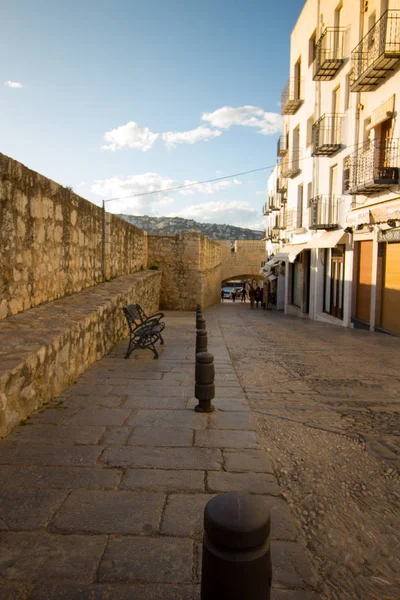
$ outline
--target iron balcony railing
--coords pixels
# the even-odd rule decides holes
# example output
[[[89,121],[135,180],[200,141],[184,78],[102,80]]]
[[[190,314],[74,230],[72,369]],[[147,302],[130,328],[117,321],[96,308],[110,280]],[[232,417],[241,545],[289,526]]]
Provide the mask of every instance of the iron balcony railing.
[[[330,156],[336,153],[343,147],[342,140],[342,125],[343,117],[339,114],[324,114],[313,124],[312,131],[312,156]]]
[[[369,141],[358,148],[356,152],[347,156],[344,160],[343,185],[344,192],[350,194],[372,194],[382,189],[389,188],[390,186],[399,184],[400,160],[400,139],[391,138],[387,140],[375,140]]]
[[[275,227],[281,230],[287,229],[286,228],[286,214],[284,208],[281,208],[280,212],[277,214],[276,218],[276,222]]]
[[[342,197],[333,195],[319,195],[311,199],[310,204],[310,212],[309,217],[310,221],[309,226],[310,229],[324,229],[326,230],[338,228],[341,218],[341,211],[343,199]]]
[[[288,209],[285,214],[285,228],[288,230],[295,230],[300,228],[303,226],[302,217],[302,212],[298,209]]]
[[[400,54],[400,10],[387,10],[368,32],[354,49],[351,54],[351,58],[353,70],[353,75],[351,87],[351,92],[365,92],[373,90],[382,83],[393,70],[399,66]]]
[[[278,193],[271,195],[269,198],[269,205],[271,210],[274,211],[279,211],[281,208],[281,199],[280,194],[276,194]]]
[[[292,149],[286,156],[282,158],[280,165],[281,165],[281,173],[282,177],[287,178],[292,178],[298,175],[301,171],[300,166],[300,149]]]
[[[287,189],[288,185],[287,178],[286,178],[281,175],[279,175],[277,179],[277,191],[281,193],[283,192],[287,193]]]
[[[265,216],[270,214],[271,212],[271,211],[268,200],[267,202],[263,204],[262,210],[262,214]]]
[[[294,78],[289,78],[281,94],[281,115],[291,115],[295,114],[303,102],[303,79],[299,77]]]
[[[277,143],[277,155],[280,157],[285,156],[288,151],[288,143],[289,141],[288,134],[283,134],[285,135],[280,136]]]
[[[345,33],[345,28],[335,27],[328,27],[323,32],[316,44],[315,51],[314,70],[313,79],[327,81],[333,79],[344,63],[345,59],[344,53]]]

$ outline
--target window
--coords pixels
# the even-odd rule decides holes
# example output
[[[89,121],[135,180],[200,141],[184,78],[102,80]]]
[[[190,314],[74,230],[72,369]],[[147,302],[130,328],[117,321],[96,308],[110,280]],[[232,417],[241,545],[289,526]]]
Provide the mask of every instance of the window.
[[[311,204],[312,194],[312,182],[309,182],[307,185],[307,207],[309,208]]]
[[[300,100],[301,98],[301,91],[302,93],[301,86],[301,56],[296,63],[294,69],[294,98]]]
[[[364,120],[363,134],[363,144],[367,146],[370,142],[371,136],[371,118],[368,118]]]
[[[310,146],[312,143],[312,129],[314,121],[314,115],[312,115],[307,121],[307,138],[306,142],[307,146]]]
[[[309,58],[308,63],[310,67],[314,61],[316,57],[316,30],[312,35],[309,40]]]
[[[302,184],[298,186],[297,210],[296,228],[301,228],[303,224],[303,184]]]
[[[339,114],[340,112],[340,85],[338,85],[334,90],[332,94],[332,114]]]
[[[344,109],[347,110],[351,107],[351,94],[350,89],[352,77],[352,71],[346,75],[345,92],[345,105]]]

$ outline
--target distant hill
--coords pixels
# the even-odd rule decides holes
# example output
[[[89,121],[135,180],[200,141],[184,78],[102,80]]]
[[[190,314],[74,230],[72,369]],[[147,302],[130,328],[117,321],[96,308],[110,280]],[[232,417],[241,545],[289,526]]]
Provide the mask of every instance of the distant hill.
[[[260,231],[223,224],[207,223],[200,223],[190,219],[186,219],[178,217],[161,217],[137,216],[120,214],[119,216],[134,225],[148,232],[155,233],[182,233],[195,230],[215,240],[260,240],[265,236],[264,231]]]

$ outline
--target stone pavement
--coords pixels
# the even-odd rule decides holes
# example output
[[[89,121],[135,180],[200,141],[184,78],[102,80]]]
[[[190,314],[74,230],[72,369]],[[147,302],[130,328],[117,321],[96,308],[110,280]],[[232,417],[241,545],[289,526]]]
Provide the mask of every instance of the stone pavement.
[[[219,410],[209,416],[193,412],[195,319],[194,313],[168,313],[164,344],[158,361],[152,360],[150,351],[136,351],[128,361],[123,359],[126,342],[116,347],[111,354],[93,366],[59,397],[0,442],[0,600],[86,600],[193,600],[199,597],[202,520],[205,503],[216,493],[232,490],[243,490],[262,495],[270,504],[272,516],[272,555],[274,571],[273,600],[316,600],[314,577],[289,509],[281,494],[267,454],[262,448],[242,388],[238,382],[214,309],[206,312],[210,349],[215,357],[217,398],[214,403]]]

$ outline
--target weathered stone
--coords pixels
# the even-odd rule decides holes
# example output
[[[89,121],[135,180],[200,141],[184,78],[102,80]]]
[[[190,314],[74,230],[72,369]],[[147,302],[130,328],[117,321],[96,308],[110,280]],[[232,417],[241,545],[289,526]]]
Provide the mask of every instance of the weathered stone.
[[[56,447],[48,445],[19,444],[6,441],[0,442],[0,464],[11,465],[15,464],[26,465],[93,466],[104,448],[97,446],[63,446]]]
[[[0,530],[31,530],[44,528],[50,520],[54,513],[59,507],[67,495],[66,491],[46,490],[37,490],[31,491],[26,489],[22,490],[3,490],[0,493]]]
[[[186,396],[172,397],[164,396],[160,397],[159,395],[153,397],[150,395],[144,396],[139,393],[136,397],[131,396],[127,398],[123,405],[124,408],[137,409],[145,409],[149,410],[156,409],[165,409],[167,410],[186,409]]]
[[[97,407],[95,408],[89,408],[83,409],[68,419],[67,424],[70,425],[111,426],[122,426],[131,413],[131,410],[122,408],[107,408]]]
[[[213,496],[208,494],[171,494],[168,499],[162,522],[161,533],[166,535],[190,537],[202,535],[203,531],[204,508],[207,503]]]
[[[272,466],[268,460],[265,452],[261,450],[243,450],[239,452],[227,449],[229,450],[224,450],[224,455],[225,467],[227,471],[238,472],[245,472],[250,471],[258,473],[273,473]]]
[[[129,447],[113,447],[105,450],[100,460],[109,466],[113,467],[148,468],[191,470],[217,470],[221,468],[222,460],[222,455],[220,449],[186,448],[151,448]]]
[[[249,412],[230,412],[216,411],[209,415],[208,428],[214,429],[245,430],[256,430],[256,428],[252,418]]]
[[[247,448],[254,449],[259,447],[256,433],[252,431],[217,430],[216,429],[212,430],[196,431],[195,436],[195,446],[199,446],[209,448]]]
[[[39,532],[8,532],[0,534],[0,577],[4,580],[17,580],[27,582],[43,582],[47,584],[52,581],[73,581],[77,583],[88,584],[92,581],[101,558],[103,554],[107,539],[106,536],[58,535]]]
[[[127,470],[120,485],[121,489],[135,489],[159,492],[196,491],[204,491],[204,471],[178,471],[151,469]],[[1,473],[0,475],[0,483],[1,481]]]
[[[114,489],[118,486],[122,473],[114,469],[80,467],[26,466],[0,466],[0,486],[16,488],[31,489],[75,489],[79,488],[92,489]]]
[[[137,427],[138,426],[153,428],[179,428],[202,429],[206,428],[206,421],[203,416],[190,410],[176,410],[172,411],[162,410],[149,410],[140,410],[128,420],[128,425]]]
[[[131,582],[135,581],[157,583],[192,583],[193,541],[165,537],[159,538],[125,537],[110,540],[103,557],[99,569],[99,581]]]
[[[100,443],[104,445],[121,445],[125,444],[128,438],[132,432],[132,428],[128,427],[108,427],[105,432],[102,438]]]
[[[69,496],[53,520],[51,528],[63,531],[82,531],[94,533],[149,534],[158,531],[160,520],[165,498],[163,494],[146,493],[123,491],[76,490]]]
[[[273,540],[271,546],[271,552],[273,571],[273,578],[274,586],[292,588],[308,586],[313,586],[314,580],[309,561],[307,559],[303,548],[297,543],[285,541],[279,541]]]
[[[280,490],[275,479],[272,475],[260,473],[230,473],[220,471],[216,472],[208,472],[207,479],[208,488],[210,492],[219,492],[240,491],[258,494],[265,494],[273,496],[280,496]]]
[[[19,427],[15,429],[8,439],[10,441],[42,444],[63,445],[96,445],[106,429],[102,427],[75,426],[71,425],[64,426],[42,425],[31,424],[33,425],[23,427]]]
[[[198,600],[200,591],[197,586],[187,585],[149,585],[103,584],[95,584],[88,586],[67,586],[63,585],[49,586],[43,586],[35,590],[29,600]],[[6,597],[6,600],[17,600],[17,596]]]
[[[137,427],[136,427],[128,441],[128,445],[143,446],[179,447],[190,447],[193,445],[194,431],[190,429],[176,428]]]
[[[281,590],[272,588],[271,593],[271,600],[320,600],[321,596],[315,592],[308,590]]]

